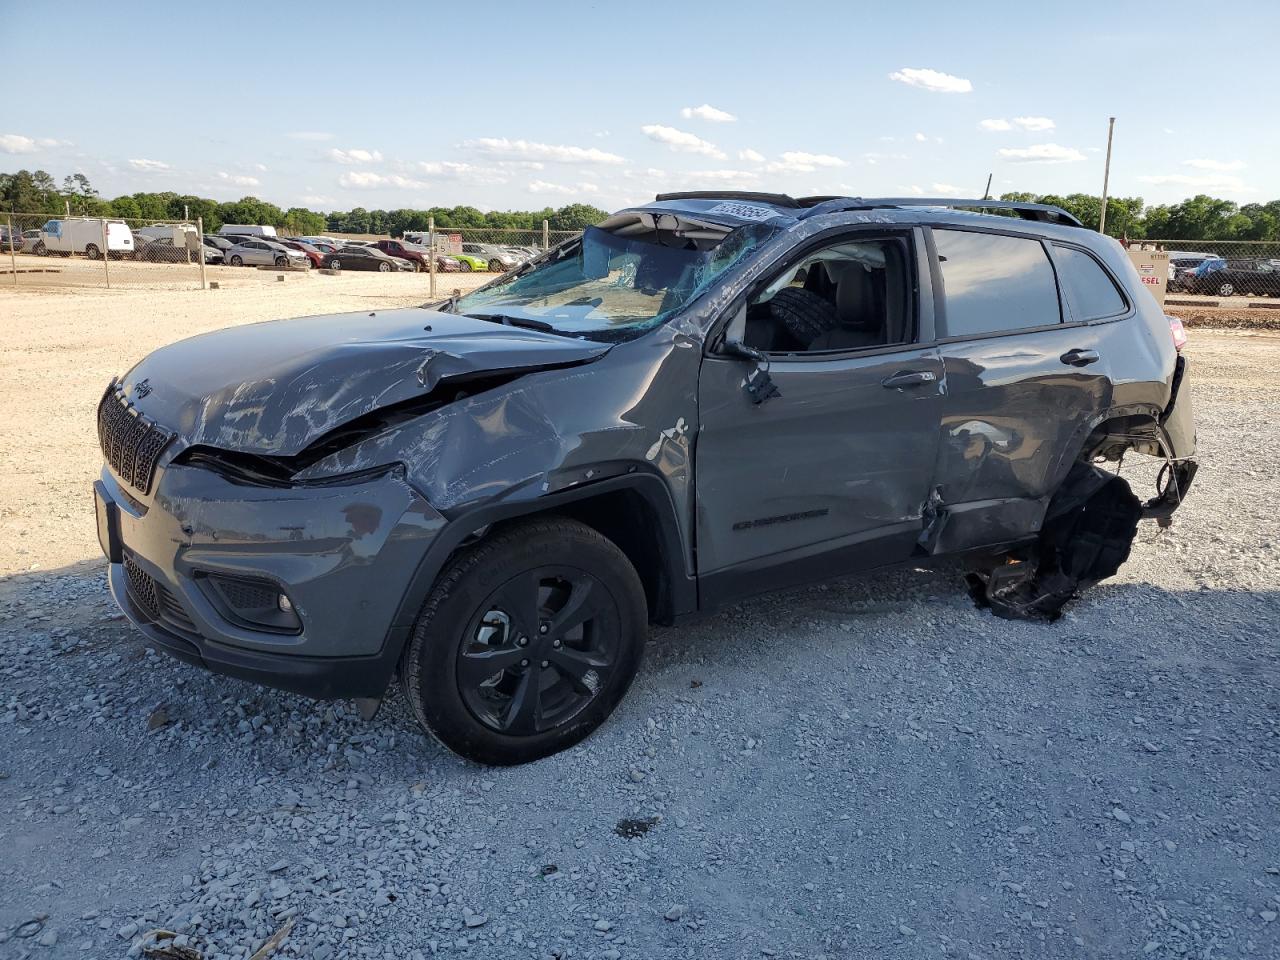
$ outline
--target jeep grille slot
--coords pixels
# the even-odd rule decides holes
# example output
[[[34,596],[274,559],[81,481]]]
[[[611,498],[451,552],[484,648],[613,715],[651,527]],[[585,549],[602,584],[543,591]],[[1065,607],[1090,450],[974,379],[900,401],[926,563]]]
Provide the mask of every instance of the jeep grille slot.
[[[98,407],[98,431],[101,448],[108,463],[121,479],[144,494],[149,493],[158,457],[175,436],[164,431],[133,410],[118,391],[114,381],[108,388]]]

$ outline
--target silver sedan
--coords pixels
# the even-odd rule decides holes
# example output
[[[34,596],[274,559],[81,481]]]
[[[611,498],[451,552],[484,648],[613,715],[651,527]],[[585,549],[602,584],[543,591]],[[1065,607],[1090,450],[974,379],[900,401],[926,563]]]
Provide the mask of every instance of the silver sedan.
[[[268,240],[250,239],[243,239],[224,251],[224,262],[232,266],[250,266],[309,267],[310,262],[304,251],[292,249]]]

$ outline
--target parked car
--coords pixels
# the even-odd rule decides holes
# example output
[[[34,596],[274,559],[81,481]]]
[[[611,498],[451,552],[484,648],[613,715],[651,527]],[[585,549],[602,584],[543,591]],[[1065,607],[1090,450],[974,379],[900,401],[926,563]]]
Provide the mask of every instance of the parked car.
[[[22,236],[23,245],[21,249],[29,253],[35,253],[35,248],[41,237],[41,231],[37,228],[23,231]]]
[[[144,243],[136,252],[135,259],[151,262],[184,263],[199,263],[199,257],[203,255],[206,263],[221,263],[223,259],[222,253],[211,249],[201,244],[197,251],[175,243],[172,237],[161,237]]]
[[[451,256],[442,254],[437,254],[436,261],[437,270],[443,272],[460,272],[462,268],[459,260]]]
[[[649,622],[672,623],[752,594],[894,565],[963,562],[974,601],[1006,617],[1052,620],[1077,593],[1118,571],[1144,518],[1165,522],[1187,495],[1196,473],[1189,367],[1168,321],[1120,246],[1056,207],[988,200],[811,198],[725,193],[669,195],[616,213],[533,268],[437,305],[229,327],[156,350],[107,388],[97,414],[105,465],[94,491],[111,589],[124,614],[157,647],[198,666],[320,697],[353,697],[370,716],[395,674],[416,721],[455,751],[482,763],[513,764],[548,755],[580,741],[609,717],[638,672]],[[1131,451],[1167,458],[1150,499],[1139,500],[1126,477],[1097,465]]]
[[[1280,296],[1280,260],[1253,258],[1254,259],[1208,260],[1188,278],[1187,287],[1193,293],[1223,296],[1255,295],[1264,296]]]
[[[306,255],[312,267],[319,268],[322,264],[324,254],[312,245],[297,240],[277,238],[274,242],[293,250],[300,251]]]
[[[306,242],[318,247],[326,246],[337,248],[342,245],[339,241],[327,236],[303,236],[294,238],[303,242]]]
[[[216,251],[225,257],[226,252],[235,245],[233,241],[227,238],[209,234],[205,234],[202,239],[204,244],[211,249]]]
[[[303,251],[291,249],[271,240],[247,238],[238,241],[224,253],[225,262],[231,266],[247,266],[310,267],[310,260]]]
[[[414,271],[414,265],[407,260],[391,256],[374,247],[357,245],[345,245],[333,253],[326,256],[323,263],[325,267],[338,270],[375,270],[383,272],[404,271]]]
[[[515,268],[526,259],[505,248],[490,244],[462,243],[462,252],[473,265],[473,269],[480,269],[498,273],[503,273]],[[474,266],[479,261],[483,261],[483,266]]]
[[[391,256],[409,261],[416,271],[423,272],[430,270],[430,251],[428,247],[393,239],[386,239],[373,242],[372,246]]]
[[[488,259],[482,256],[474,253],[469,253],[464,250],[461,252],[450,255],[459,262],[461,272],[486,271],[488,268]]]
[[[132,232],[126,223],[120,220],[106,220],[104,241],[104,220],[100,218],[78,217],[48,220],[40,229],[40,235],[31,251],[42,256],[54,253],[66,256],[79,252],[90,259],[100,259],[103,255],[103,245],[107,247],[107,252],[113,259],[133,254],[135,246]]]
[[[1190,278],[1198,267],[1206,261],[1218,258],[1213,254],[1184,251],[1170,251],[1170,260],[1168,270],[1168,281],[1167,288],[1168,292],[1178,292],[1187,290]]]
[[[223,224],[219,229],[218,234],[222,236],[235,236],[265,238],[274,239],[278,234],[273,226],[265,225]]]
[[[13,252],[19,252],[23,249],[25,242],[23,234],[15,229],[11,233],[8,225],[0,225],[0,252],[6,253]]]

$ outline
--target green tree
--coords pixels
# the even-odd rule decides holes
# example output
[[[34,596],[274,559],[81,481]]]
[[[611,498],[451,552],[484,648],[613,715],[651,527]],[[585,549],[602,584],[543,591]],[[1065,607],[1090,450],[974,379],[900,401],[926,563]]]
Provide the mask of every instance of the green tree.
[[[608,216],[607,212],[598,208],[585,204],[579,204],[568,205],[557,210],[549,217],[549,228],[553,230],[582,230],[603,220]]]

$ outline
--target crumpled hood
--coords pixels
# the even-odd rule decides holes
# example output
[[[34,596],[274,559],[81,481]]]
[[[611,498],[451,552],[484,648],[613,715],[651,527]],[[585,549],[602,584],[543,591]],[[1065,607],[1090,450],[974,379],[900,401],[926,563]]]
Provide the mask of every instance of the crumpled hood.
[[[188,442],[238,452],[285,456],[294,455],[334,428],[376,409],[426,395],[440,380],[480,373],[532,369],[585,362],[606,353],[611,345],[573,339],[415,307],[382,311],[316,316],[233,327],[187,339],[157,350],[134,367],[124,378],[124,395],[142,413]]]

